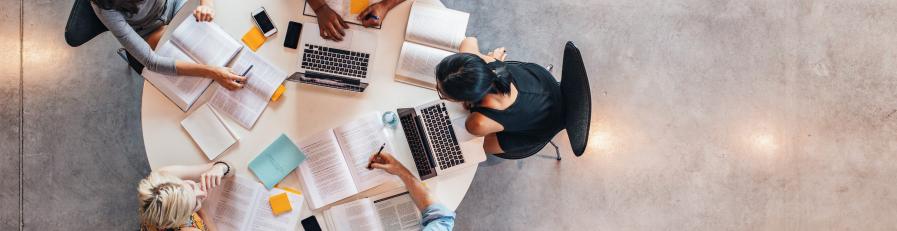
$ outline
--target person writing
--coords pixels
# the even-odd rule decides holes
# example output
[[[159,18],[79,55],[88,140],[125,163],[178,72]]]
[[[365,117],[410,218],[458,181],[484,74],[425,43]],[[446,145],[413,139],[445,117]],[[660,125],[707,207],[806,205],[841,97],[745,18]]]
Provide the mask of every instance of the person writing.
[[[214,163],[197,165],[181,166],[169,166],[161,168],[153,172],[138,183],[138,197],[139,203],[138,210],[141,226],[141,231],[191,231],[200,230],[205,231],[214,230],[214,227],[208,227],[203,221],[202,216],[198,213],[203,201],[210,192],[220,185],[224,178],[235,175],[230,165],[220,161]]]
[[[563,126],[563,107],[559,83],[545,67],[533,63],[513,62],[504,62],[508,54],[505,48],[498,48],[486,54],[480,53],[476,38],[468,37],[463,40],[460,46],[460,52],[446,57],[436,66],[437,92],[442,99],[455,102],[462,102],[471,113],[465,123],[466,129],[473,135],[485,137],[484,150],[490,154],[498,154],[528,150],[555,135]]]
[[[176,14],[188,0],[91,0],[94,11],[100,20],[123,46],[126,51],[148,70],[166,75],[181,76],[201,76],[213,79],[225,88],[233,90],[242,87],[246,78],[235,74],[228,68],[208,66],[161,56],[153,51],[164,33],[166,25],[174,18]],[[212,21],[215,16],[212,0],[201,0],[199,5],[192,13],[198,21]]]
[[[345,35],[345,30],[349,28],[348,25],[340,15],[326,4],[325,0],[307,0],[307,2],[316,14],[321,38],[337,41],[341,41]],[[370,5],[357,16],[357,20],[361,21],[363,26],[368,27],[373,27],[380,26],[383,20],[389,11],[399,4],[406,0],[384,0]]]
[[[404,166],[390,154],[385,152],[371,156],[369,161],[371,169],[381,169],[391,174],[399,177],[409,192],[418,209],[422,211],[422,218],[421,223],[423,231],[448,231],[453,229],[455,217],[455,213],[447,208],[436,200],[429,192],[427,188]]]

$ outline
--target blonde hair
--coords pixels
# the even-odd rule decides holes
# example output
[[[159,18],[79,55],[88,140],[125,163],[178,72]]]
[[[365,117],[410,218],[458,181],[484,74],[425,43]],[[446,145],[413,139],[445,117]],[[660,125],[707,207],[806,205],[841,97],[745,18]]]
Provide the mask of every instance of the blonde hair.
[[[195,211],[197,205],[195,192],[183,186],[181,178],[156,173],[152,173],[146,178],[141,180],[138,186],[138,197],[140,205],[138,209],[142,224],[157,229],[176,228],[185,225]]]

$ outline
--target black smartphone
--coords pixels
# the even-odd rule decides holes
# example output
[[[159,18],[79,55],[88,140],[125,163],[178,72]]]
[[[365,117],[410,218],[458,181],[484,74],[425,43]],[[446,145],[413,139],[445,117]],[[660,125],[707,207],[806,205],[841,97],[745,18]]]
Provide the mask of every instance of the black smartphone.
[[[322,230],[317,221],[315,217],[316,216],[312,216],[302,220],[301,223],[305,231],[320,231]]]
[[[286,37],[284,41],[284,47],[295,49],[297,48],[302,27],[302,24],[297,22],[291,21],[290,20],[288,27],[288,29]]]

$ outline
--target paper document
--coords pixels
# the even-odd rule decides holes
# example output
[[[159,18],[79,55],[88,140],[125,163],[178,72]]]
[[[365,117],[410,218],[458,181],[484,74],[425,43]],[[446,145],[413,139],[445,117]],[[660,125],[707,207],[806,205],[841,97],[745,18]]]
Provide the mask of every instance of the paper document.
[[[359,231],[378,230],[401,231],[416,231],[421,229],[421,215],[409,194],[406,192],[396,194],[383,194],[375,196],[371,198],[365,198],[339,205],[333,207],[324,212],[326,225],[332,230],[341,231]]]
[[[259,178],[268,190],[272,188],[307,158],[286,135],[282,134],[260,154],[249,163],[249,169]]]
[[[393,152],[383,130],[384,126],[380,120],[379,113],[371,113],[344,125],[313,136],[299,142],[300,149],[306,153],[308,160],[299,165],[299,176],[311,208],[316,209],[387,182],[399,179],[379,169],[367,169],[368,160],[385,143],[384,152]]]
[[[299,222],[299,209],[295,209],[275,216],[268,201],[270,197],[287,191],[279,189],[266,190],[262,185],[249,178],[238,175],[223,181],[221,185],[212,190],[201,208],[205,218],[210,225],[215,227],[219,231],[236,231],[251,230],[255,231],[280,230],[294,230]],[[303,201],[301,196],[287,192],[290,203],[293,208],[301,208]]]
[[[183,50],[190,51],[188,54],[199,63],[215,66],[224,66],[243,48],[240,44],[228,34],[218,25],[212,22],[197,22],[194,16],[191,15],[180,24],[172,33],[171,40]]]
[[[470,14],[421,2],[413,2],[406,29],[405,38],[396,68],[396,75],[395,80],[414,85],[431,89],[435,89],[436,84],[435,71],[436,65],[449,55],[459,52],[460,45],[465,37],[466,30]]]
[[[219,115],[209,105],[203,105],[197,109],[181,122],[181,126],[186,130],[193,140],[200,148],[209,160],[213,160],[235,143],[239,138],[227,125],[223,123]]]
[[[210,104],[223,113],[234,119],[242,126],[248,129],[252,128],[268,104],[270,98],[281,83],[288,77],[286,73],[255,53],[248,51],[243,51],[234,64],[232,69],[236,72],[241,74],[248,70],[250,71],[246,74],[247,80],[242,89],[229,90],[219,86],[216,90],[211,99]]]
[[[149,70],[144,70],[143,77],[179,107],[183,111],[188,111],[189,109],[202,94],[212,82],[213,80],[209,78],[190,76],[173,76],[160,74]],[[156,53],[161,56],[169,57],[186,62],[194,63],[196,62],[171,42],[166,42],[157,48]]]

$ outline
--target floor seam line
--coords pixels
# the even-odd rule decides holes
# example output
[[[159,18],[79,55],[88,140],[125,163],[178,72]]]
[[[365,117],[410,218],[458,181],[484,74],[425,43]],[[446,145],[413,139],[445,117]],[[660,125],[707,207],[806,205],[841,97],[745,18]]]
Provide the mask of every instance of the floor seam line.
[[[20,231],[24,231],[24,0],[20,0],[20,25],[19,29],[20,41],[20,80],[19,84],[20,102],[20,153],[19,190],[20,202],[19,206],[20,210]]]

